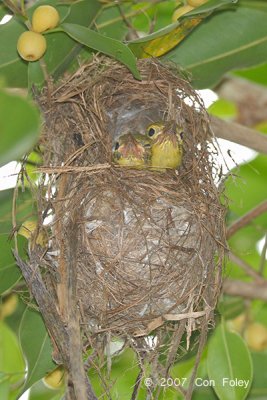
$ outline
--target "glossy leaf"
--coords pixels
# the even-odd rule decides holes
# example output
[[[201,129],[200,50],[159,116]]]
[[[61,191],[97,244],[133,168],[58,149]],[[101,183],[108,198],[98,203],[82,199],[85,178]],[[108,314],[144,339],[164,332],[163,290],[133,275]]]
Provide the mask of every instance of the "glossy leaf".
[[[22,385],[24,380],[25,372],[25,364],[22,353],[19,347],[17,339],[15,335],[7,325],[2,321],[0,321],[0,372],[1,370],[0,382],[3,383],[2,390],[7,390],[6,386],[4,382],[8,381],[9,387],[9,391],[12,392],[12,385]]]
[[[190,32],[208,15],[216,9],[234,2],[231,0],[210,0],[208,3],[203,5],[184,15],[179,21],[140,39],[134,40],[128,43],[129,48],[131,49],[138,58],[158,57],[165,54],[175,47],[183,40],[187,37]]]
[[[211,87],[215,85],[225,73],[233,69],[249,67],[255,65],[265,62],[267,58],[267,25],[266,23],[267,13],[257,9],[246,7],[241,5],[236,5],[235,10],[226,10],[215,13],[209,17],[201,24],[193,30],[189,36],[165,56],[162,59],[177,63],[182,67],[188,70],[193,75],[193,83],[195,87],[200,88]]]
[[[181,23],[176,23],[167,28],[163,28],[164,33],[159,36],[155,34],[149,35],[149,38],[146,42],[144,39],[138,40],[134,42],[129,43],[129,47],[139,59],[140,58],[158,57],[165,54],[175,47],[179,43],[202,21],[202,18],[193,18],[189,20],[185,20]]]
[[[88,47],[112,57],[126,65],[133,74],[135,78],[140,79],[140,75],[136,65],[136,58],[128,47],[119,41],[114,39],[109,38],[90,29],[81,26],[76,24],[68,24],[64,23],[61,26],[64,31],[72,38]]]
[[[27,361],[28,370],[25,384],[23,388],[23,392],[25,391],[44,376],[55,367],[55,365],[51,357],[52,351],[50,340],[41,315],[36,311],[31,308],[27,307],[21,320],[19,331],[19,339],[22,350]]]
[[[242,338],[237,334],[233,332],[228,332],[224,324],[219,325],[210,340],[208,348],[207,366],[209,379],[214,382],[213,388],[220,400],[244,400],[249,392],[252,381],[252,363],[250,354],[246,344]]]
[[[11,95],[3,91],[0,91],[0,166],[17,159],[25,153],[34,145],[38,138],[40,130],[40,125],[41,121],[39,112],[36,106],[35,106],[25,99],[20,96]]]

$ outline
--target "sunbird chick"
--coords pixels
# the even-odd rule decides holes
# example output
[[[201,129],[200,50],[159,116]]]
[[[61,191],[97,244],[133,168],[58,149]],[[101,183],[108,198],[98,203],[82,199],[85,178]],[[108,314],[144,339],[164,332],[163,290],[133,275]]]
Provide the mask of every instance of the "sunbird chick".
[[[159,122],[153,123],[147,127],[146,135],[151,139],[151,164],[152,168],[159,169],[167,169],[165,168],[175,169],[179,167],[182,161],[183,151],[183,132],[182,128],[177,125],[175,121],[163,122]]]
[[[128,133],[119,137],[114,146],[113,155],[113,161],[117,164],[122,166],[126,166],[140,168],[144,168],[150,164],[151,150],[150,139],[144,135],[137,133],[134,134]]]

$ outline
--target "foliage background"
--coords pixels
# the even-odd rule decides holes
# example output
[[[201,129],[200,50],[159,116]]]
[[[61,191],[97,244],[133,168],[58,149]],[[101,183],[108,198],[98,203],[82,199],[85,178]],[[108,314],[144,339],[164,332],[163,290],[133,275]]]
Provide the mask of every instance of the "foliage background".
[[[189,73],[196,89],[213,88],[220,96],[226,80],[234,89],[236,80],[245,79],[249,90],[253,91],[255,81],[261,87],[262,93],[266,93],[267,77],[267,2],[262,0],[240,0],[236,2],[229,0],[211,0],[172,24],[172,14],[176,8],[184,5],[175,0],[127,1],[114,2],[93,0],[67,1],[38,1],[33,4],[8,0],[0,3],[0,18],[10,13],[14,16],[8,23],[0,25],[0,166],[12,160],[22,162],[26,153],[30,152],[29,160],[18,177],[18,199],[16,203],[16,224],[12,207],[14,203],[14,190],[4,190],[0,191],[0,291],[2,300],[0,318],[0,399],[14,400],[30,387],[29,400],[56,400],[62,397],[64,386],[52,390],[43,383],[42,378],[56,367],[51,357],[51,346],[47,332],[38,311],[27,306],[29,295],[10,251],[15,245],[13,237],[23,220],[34,217],[35,205],[29,193],[27,177],[37,180],[36,167],[41,161],[38,151],[32,149],[40,133],[42,118],[39,111],[30,98],[31,89],[41,88],[49,74],[56,80],[64,74],[75,71],[82,62],[92,57],[95,52],[102,52],[123,62],[139,80],[139,74],[136,64],[136,58],[152,56],[177,63]],[[217,384],[215,388],[202,382],[194,391],[193,399],[262,399],[267,397],[266,371],[267,359],[267,312],[266,298],[259,298],[257,287],[266,287],[267,212],[255,218],[229,239],[229,246],[233,257],[226,261],[225,278],[233,282],[247,282],[254,285],[253,297],[237,292],[234,296],[223,292],[216,313],[218,326],[212,331],[199,368],[198,377],[208,381],[214,379]],[[226,181],[226,193],[229,199],[228,226],[267,199],[267,154],[257,154],[252,161],[235,167]],[[16,50],[16,42],[21,32],[27,30],[27,17],[31,17],[33,10],[40,4],[56,5],[62,21],[60,27],[45,34],[49,47],[42,61],[27,63],[21,60]],[[249,121],[250,127],[267,134],[267,116],[262,110],[259,116],[257,107],[249,96],[242,101],[227,92],[225,97],[217,101],[210,109],[210,113],[226,120],[247,124],[245,117],[247,103],[254,118]],[[138,372],[136,358],[129,349],[114,356],[111,378],[115,383],[112,390],[113,398],[130,399],[133,386]],[[185,355],[172,369],[171,376],[180,380],[175,382],[185,386],[194,363],[194,351]],[[247,379],[251,382],[248,388],[224,386],[220,384],[223,377]],[[162,387],[161,397],[168,400],[182,398],[173,384]],[[90,372],[91,381],[97,394],[104,393],[98,377]],[[27,248],[27,241],[18,235],[18,246],[22,251]],[[145,398],[144,384],[138,398]],[[250,268],[244,270],[244,262]]]

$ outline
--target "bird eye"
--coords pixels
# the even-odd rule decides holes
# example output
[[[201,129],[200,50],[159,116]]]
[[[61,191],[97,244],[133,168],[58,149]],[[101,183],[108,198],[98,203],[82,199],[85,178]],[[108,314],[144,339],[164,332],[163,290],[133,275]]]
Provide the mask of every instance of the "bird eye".
[[[116,141],[114,148],[114,150],[118,150],[120,146],[118,141],[117,143]]]
[[[150,137],[154,135],[156,131],[155,130],[154,128],[150,128],[148,132],[148,136],[150,136]]]

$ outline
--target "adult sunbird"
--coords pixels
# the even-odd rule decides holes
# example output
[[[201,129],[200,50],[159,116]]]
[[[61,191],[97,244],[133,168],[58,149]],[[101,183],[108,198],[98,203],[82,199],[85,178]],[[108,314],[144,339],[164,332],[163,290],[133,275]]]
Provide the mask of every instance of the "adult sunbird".
[[[165,169],[167,168],[171,169],[175,169],[179,167],[182,161],[183,153],[183,129],[179,126],[173,121],[163,122],[161,121],[150,124],[147,128],[146,133],[147,137],[151,139],[151,167],[157,170]]]
[[[119,137],[114,146],[113,153],[113,159],[114,163],[124,166],[134,167],[140,169],[146,168],[150,164],[151,152],[151,148],[150,139],[144,135],[137,133],[134,134],[128,133]]]

